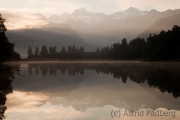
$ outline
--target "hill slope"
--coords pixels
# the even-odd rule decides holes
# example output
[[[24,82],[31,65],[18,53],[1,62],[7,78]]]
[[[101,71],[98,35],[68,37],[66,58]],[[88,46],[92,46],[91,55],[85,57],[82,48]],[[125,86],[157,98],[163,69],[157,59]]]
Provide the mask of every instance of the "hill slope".
[[[41,48],[43,46],[41,45],[46,45],[48,47],[52,46],[56,46],[58,51],[60,51],[63,46],[67,47],[69,45],[74,45],[77,47],[83,46],[85,49],[86,50],[92,50],[92,47],[85,42],[84,42],[82,38],[80,38],[76,32],[71,29],[68,25],[50,23],[50,24],[45,25],[37,28],[33,28],[29,29],[29,28],[13,30],[8,30],[7,35],[9,39],[10,42],[15,43],[15,49],[23,56],[27,56],[27,52],[28,46],[31,46],[34,50],[36,46],[37,47]]]
[[[150,34],[157,34],[161,32],[159,31],[165,30],[163,31],[168,31],[170,29],[175,25],[179,25],[180,27],[180,14],[178,14],[176,15],[171,16],[164,18],[163,18],[159,20],[158,20],[155,22],[145,30],[139,35],[137,36],[143,38],[147,39],[145,38],[149,37]]]

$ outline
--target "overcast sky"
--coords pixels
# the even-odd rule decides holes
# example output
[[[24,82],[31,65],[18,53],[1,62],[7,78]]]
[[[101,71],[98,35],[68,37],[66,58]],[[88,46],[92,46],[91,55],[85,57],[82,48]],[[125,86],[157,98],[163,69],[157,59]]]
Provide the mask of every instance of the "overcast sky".
[[[160,11],[163,11],[169,9],[175,9],[180,8],[180,0],[0,0],[0,10],[8,10],[21,12],[25,12],[40,13],[48,17],[51,15],[60,15],[65,12],[68,13],[70,13],[74,11],[75,9],[83,7],[87,9],[88,11],[97,12],[102,12],[106,14],[110,14],[115,12],[124,10],[132,6],[133,7],[139,8],[141,10],[145,10],[156,9]]]

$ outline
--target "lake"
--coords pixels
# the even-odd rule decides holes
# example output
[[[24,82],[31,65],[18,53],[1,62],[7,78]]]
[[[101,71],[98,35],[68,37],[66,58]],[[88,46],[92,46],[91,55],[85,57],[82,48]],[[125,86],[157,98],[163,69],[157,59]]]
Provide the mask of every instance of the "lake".
[[[13,73],[8,75],[2,74],[4,82],[0,82],[4,85],[1,88],[1,101],[4,101],[5,105],[3,109],[3,102],[1,102],[1,116],[4,114],[6,120],[133,120],[153,120],[151,119],[160,120],[180,120],[180,63],[175,63],[155,62],[153,63],[133,61],[129,62],[123,61],[109,61],[96,62],[86,61],[82,62],[78,61],[74,62],[62,62],[48,61],[44,62],[41,61],[37,62],[12,62],[7,64],[12,67]],[[2,112],[4,108],[5,113]],[[5,106],[8,108],[5,110]]]

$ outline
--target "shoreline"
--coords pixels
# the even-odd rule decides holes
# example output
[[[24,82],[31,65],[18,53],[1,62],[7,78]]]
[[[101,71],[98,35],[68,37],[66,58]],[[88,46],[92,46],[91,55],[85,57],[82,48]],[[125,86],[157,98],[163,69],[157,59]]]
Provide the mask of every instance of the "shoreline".
[[[82,61],[86,62],[84,61],[92,62],[90,61],[94,62],[97,61],[98,62],[102,62],[100,61],[104,62],[105,61],[110,62],[114,62],[112,61],[117,62],[148,62],[146,63],[150,62],[154,63],[152,62],[167,62],[168,63],[175,62],[179,63],[180,61],[179,60],[165,61],[150,61],[135,59],[131,60],[121,59],[50,59],[46,58],[48,59],[25,59],[17,60],[7,61],[10,62],[34,62],[38,61],[36,62],[41,61],[51,61],[58,62],[59,61],[64,62],[69,61],[74,62],[72,61],[77,61],[82,62],[80,61],[84,62]]]

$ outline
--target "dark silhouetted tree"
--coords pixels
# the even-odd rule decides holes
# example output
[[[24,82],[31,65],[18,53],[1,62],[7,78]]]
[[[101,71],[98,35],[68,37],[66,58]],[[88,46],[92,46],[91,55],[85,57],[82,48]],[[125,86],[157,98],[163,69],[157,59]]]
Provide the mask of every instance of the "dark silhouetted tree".
[[[84,53],[82,52],[84,52],[84,47],[80,47],[80,52]]]
[[[55,45],[54,48],[54,53],[57,54],[57,50]]]
[[[5,31],[7,30],[4,24],[5,19],[3,19],[1,13],[0,16],[0,63],[4,62],[8,60],[12,59],[13,55],[14,54],[18,54],[14,52],[14,47],[15,45],[9,42],[7,37],[6,36]]]
[[[74,44],[72,47],[72,52],[75,52],[76,50],[76,48]]]
[[[60,54],[61,58],[65,58],[66,56],[66,50],[64,46],[63,46],[61,50],[61,54],[60,52],[61,56]]]
[[[79,48],[76,48],[76,52],[79,52]]]
[[[55,47],[50,47],[49,50],[49,54],[51,58],[55,58],[57,52]]]
[[[125,53],[124,58],[127,59],[143,59],[146,51],[147,47],[145,40],[140,38],[136,38],[136,39],[130,41],[129,44],[128,49],[125,51],[124,55]]]
[[[127,42],[125,38],[122,40],[122,47],[125,48],[127,47]]]
[[[43,58],[48,58],[49,57],[48,54],[48,50],[46,46],[44,44],[41,49],[40,56]]]
[[[34,56],[35,58],[39,57],[39,48],[37,46],[35,49]]]
[[[98,47],[95,52],[98,53],[100,53],[100,49]]]
[[[71,53],[72,51],[71,45],[69,45],[68,48],[68,53]]]
[[[61,53],[66,53],[66,50],[64,46],[63,46],[61,50]]]
[[[100,57],[100,49],[98,47],[95,52],[95,57],[99,59]]]
[[[49,48],[49,53],[50,55],[54,53],[54,48],[52,47]]]
[[[33,54],[31,46],[29,46],[28,50],[27,54],[28,52],[28,58],[33,58]]]

